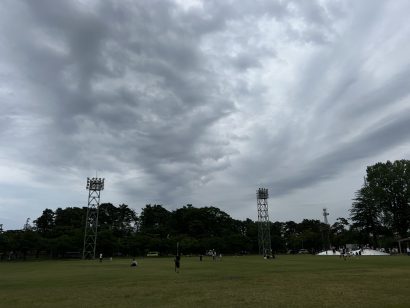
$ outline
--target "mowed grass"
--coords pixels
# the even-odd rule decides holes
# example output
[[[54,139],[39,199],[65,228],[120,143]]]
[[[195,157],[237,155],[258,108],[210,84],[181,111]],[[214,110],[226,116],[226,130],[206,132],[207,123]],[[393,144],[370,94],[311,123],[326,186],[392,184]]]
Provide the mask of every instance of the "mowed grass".
[[[104,260],[104,262],[75,260],[71,261],[7,262],[0,263],[0,307],[259,307],[347,307],[384,307],[389,306],[410,307],[410,256],[389,256],[351,257],[345,261],[337,257],[297,255],[293,256],[279,256],[274,260],[265,260],[258,256],[224,257],[221,262],[213,262],[209,257],[200,262],[198,257],[182,257],[180,274],[174,273],[173,258],[151,258],[137,259],[139,266],[135,268],[130,268],[131,259]]]

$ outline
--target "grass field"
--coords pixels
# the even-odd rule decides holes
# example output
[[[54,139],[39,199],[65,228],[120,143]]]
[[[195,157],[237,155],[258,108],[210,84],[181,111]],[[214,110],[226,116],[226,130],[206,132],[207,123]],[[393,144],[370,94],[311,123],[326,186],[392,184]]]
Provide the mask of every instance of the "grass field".
[[[319,306],[356,307],[410,307],[410,257],[404,256],[380,257],[352,257],[345,261],[336,257],[323,257],[307,255],[279,256],[274,260],[264,260],[259,256],[226,257],[220,262],[214,262],[206,257],[202,263],[197,257],[183,257],[181,261],[181,270],[179,274],[174,273],[173,258],[153,258],[137,259],[139,265],[136,269],[129,266],[131,260],[121,259],[99,263],[98,261],[66,261],[6,262],[0,263],[0,307],[259,307],[315,307]]]

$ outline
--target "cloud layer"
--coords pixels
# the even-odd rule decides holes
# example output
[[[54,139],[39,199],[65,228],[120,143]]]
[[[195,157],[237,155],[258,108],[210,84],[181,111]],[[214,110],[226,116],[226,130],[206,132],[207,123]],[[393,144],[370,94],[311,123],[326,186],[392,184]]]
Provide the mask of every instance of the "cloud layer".
[[[351,205],[335,201],[340,199],[335,181],[351,193],[342,200],[349,200],[357,188],[346,176],[352,172],[361,178],[366,166],[380,159],[407,158],[409,153],[409,132],[410,30],[406,17],[410,6],[405,0],[388,3],[381,1],[243,1],[237,2],[221,1],[42,1],[2,1],[0,13],[0,172],[0,216],[12,227],[23,224],[22,211],[35,218],[45,208],[85,203],[82,181],[96,172],[107,178],[105,200],[115,203],[126,202],[138,210],[146,203],[159,202],[171,209],[186,203],[218,206],[237,218],[255,217],[255,188],[265,186],[271,190],[272,206],[281,210],[279,220],[319,216],[321,209],[293,207],[296,199],[300,204],[329,202],[339,214]],[[321,190],[335,190],[335,200],[330,197],[320,201]]]

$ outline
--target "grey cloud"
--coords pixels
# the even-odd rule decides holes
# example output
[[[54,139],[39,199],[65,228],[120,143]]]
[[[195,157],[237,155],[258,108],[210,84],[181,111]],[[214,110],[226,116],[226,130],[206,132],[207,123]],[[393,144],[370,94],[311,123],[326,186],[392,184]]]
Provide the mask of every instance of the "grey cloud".
[[[154,200],[174,205],[195,195],[206,206],[207,194],[213,201],[224,200],[233,206],[230,196],[221,196],[227,191],[242,190],[235,201],[245,208],[245,188],[267,183],[278,193],[283,195],[338,176],[355,161],[367,158],[409,141],[404,132],[408,128],[406,116],[397,114],[406,110],[408,68],[401,59],[402,66],[373,84],[370,72],[378,69],[365,63],[368,45],[374,42],[373,31],[384,35],[378,20],[404,17],[381,14],[388,4],[359,2],[297,1],[204,1],[202,6],[183,10],[173,1],[109,1],[83,2],[41,0],[37,1],[3,1],[0,12],[0,120],[0,156],[26,166],[38,182],[45,183],[64,171],[78,178],[95,169],[112,176],[112,189],[131,200]]]
[[[353,140],[345,143],[341,143],[330,152],[324,154],[313,160],[305,162],[305,166],[293,175],[291,174],[283,180],[274,181],[269,184],[276,196],[284,195],[294,190],[311,186],[328,179],[334,178],[344,170],[349,168],[352,163],[363,158],[374,156],[388,149],[394,148],[396,146],[410,141],[408,134],[410,127],[410,118],[409,113],[404,114],[400,113],[383,119],[373,127],[373,129],[362,134]]]
[[[197,47],[198,37],[181,27],[171,14],[172,3],[141,5],[137,3],[129,7],[115,6],[113,20],[111,3],[104,3],[100,8],[100,15],[83,12],[68,2],[64,2],[60,8],[47,1],[34,4],[28,1],[29,21],[35,30],[46,32],[50,42],[31,39],[20,41],[20,53],[14,57],[17,65],[26,66],[25,71],[31,76],[32,92],[43,98],[44,103],[35,103],[37,114],[50,119],[49,124],[43,127],[34,142],[20,146],[19,156],[38,164],[53,166],[83,165],[89,167],[95,164],[104,165],[107,170],[114,169],[110,165],[117,160],[104,159],[104,153],[140,167],[160,181],[168,181],[168,172],[158,167],[158,162],[187,162],[200,165],[210,154],[196,151],[197,146],[207,140],[201,137],[206,135],[208,127],[234,111],[233,104],[218,92],[217,79],[204,65]],[[190,181],[210,171],[188,165],[188,177],[183,181]],[[44,46],[55,41],[66,47],[66,53],[60,56]],[[95,87],[100,81],[110,86],[100,89]],[[40,147],[42,151],[27,151],[34,146]],[[111,146],[116,146],[118,153],[112,154]],[[123,85],[117,88],[111,86],[117,82]],[[216,150],[222,156],[229,152]],[[209,143],[209,147],[222,145]],[[96,136],[104,134],[104,139]]]
[[[385,109],[387,105],[390,107],[399,102],[410,94],[410,90],[408,86],[410,83],[410,66],[407,66],[393,76],[387,79],[384,83],[379,86],[375,87],[364,94],[352,103],[352,108],[346,109],[343,115],[345,118],[349,118],[353,116],[362,115],[362,118],[376,112],[380,111],[380,109]]]
[[[330,17],[327,12],[328,12],[326,8],[318,1],[313,1],[309,2],[303,1],[294,1],[293,4],[295,5],[298,16],[305,20],[309,23],[312,23],[318,25],[325,25],[330,23],[331,21]],[[325,5],[329,5],[327,2]]]
[[[368,19],[354,19],[358,26],[350,29],[353,33],[345,32],[343,39],[313,53],[306,66],[301,68],[298,74],[302,78],[296,83],[295,91],[291,90],[289,97],[290,115],[277,119],[273,126],[263,121],[257,130],[258,136],[253,136],[249,143],[250,153],[241,160],[246,166],[235,171],[238,177],[245,178],[248,186],[258,183],[268,185],[275,194],[283,196],[294,194],[299,190],[343,176],[344,171],[348,170],[359,161],[368,160],[409,142],[405,132],[408,128],[407,105],[406,99],[408,91],[404,85],[408,80],[407,67],[396,69],[396,74],[381,79],[377,85],[373,84],[372,76],[368,74],[369,67],[364,52],[369,42],[362,40],[370,32],[380,31],[376,16],[385,9],[384,3],[379,3],[370,9],[376,15],[371,19],[364,5],[357,15]],[[272,129],[266,132],[260,128]],[[252,170],[251,177],[248,170]],[[353,51],[350,46],[355,46]]]
[[[267,15],[279,20],[289,15],[288,5],[286,3],[279,1],[258,1],[252,0],[241,1],[241,5],[237,5],[224,1],[213,0],[211,1],[203,1],[203,10],[199,10],[191,12],[184,18],[196,33],[209,34],[211,33],[226,30],[227,23],[237,20],[241,20],[247,17],[253,17],[260,18]]]

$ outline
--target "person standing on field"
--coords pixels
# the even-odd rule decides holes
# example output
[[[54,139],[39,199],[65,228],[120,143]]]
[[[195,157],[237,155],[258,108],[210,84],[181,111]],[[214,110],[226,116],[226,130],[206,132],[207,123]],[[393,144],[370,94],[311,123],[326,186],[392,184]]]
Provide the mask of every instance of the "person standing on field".
[[[178,273],[179,273],[180,263],[180,255],[176,255],[175,260],[174,258],[175,268],[175,272]]]

